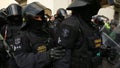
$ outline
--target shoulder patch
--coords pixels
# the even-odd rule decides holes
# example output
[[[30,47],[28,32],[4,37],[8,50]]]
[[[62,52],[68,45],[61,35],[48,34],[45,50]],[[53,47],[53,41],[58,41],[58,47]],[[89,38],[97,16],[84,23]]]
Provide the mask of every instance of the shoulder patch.
[[[70,36],[70,31],[67,29],[62,29],[62,35],[65,39],[66,38]]]

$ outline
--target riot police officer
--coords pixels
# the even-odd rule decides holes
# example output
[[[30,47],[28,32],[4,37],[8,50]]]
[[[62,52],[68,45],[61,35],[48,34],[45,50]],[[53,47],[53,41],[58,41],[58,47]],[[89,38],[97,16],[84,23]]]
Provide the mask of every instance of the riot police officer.
[[[50,68],[53,64],[51,63],[55,60],[61,59],[64,55],[65,50],[61,48],[63,47],[51,47],[53,46],[51,42],[50,43],[50,38],[49,33],[46,28],[46,26],[45,28],[47,22],[46,21],[45,17],[44,16],[47,12],[47,14],[52,12],[47,8],[38,2],[33,2],[29,4],[23,9],[23,15],[25,19],[26,24],[22,27],[22,31],[23,31],[21,35],[21,39],[20,46],[19,44],[17,49],[16,47],[15,58],[16,56],[16,61],[19,67],[22,68],[44,68],[48,67]],[[49,11],[46,11],[47,10]]]
[[[71,63],[65,63],[67,64],[71,64],[70,67],[73,68],[97,68],[101,63],[100,49],[101,43],[101,39],[100,35],[99,30],[94,27],[91,22],[91,19],[93,15],[96,15],[100,7],[101,7],[98,1],[96,0],[76,0],[71,4],[70,5],[67,9],[68,10],[72,10],[72,15],[66,19],[62,22],[60,28],[58,30],[58,34],[59,34],[57,43],[59,44],[57,45],[63,46],[63,47],[68,49],[69,50],[71,50],[71,52],[69,51],[69,55],[68,53],[67,58],[71,58]],[[64,63],[70,60],[70,59],[65,60],[63,63]]]
[[[68,10],[72,10],[72,15],[62,22],[62,24],[61,24],[59,29],[58,30],[58,42],[57,40],[58,45],[60,45],[69,50],[72,50],[71,51],[71,52],[69,51],[69,55],[68,53],[67,58],[72,58],[71,59],[71,63],[69,63],[71,67],[72,68],[98,68],[100,64],[101,66],[102,61],[103,51],[101,50],[102,42],[101,37],[101,33],[98,28],[95,27],[91,21],[92,16],[97,14],[97,13],[101,6],[100,7],[100,3],[99,0],[76,0],[71,4],[70,5],[67,9]],[[69,59],[67,60],[65,59],[64,61],[69,61]]]
[[[7,20],[8,21],[6,25],[3,27],[1,32],[4,39],[9,46],[10,48],[10,50],[8,51],[13,52],[14,52],[15,48],[16,49],[15,45],[18,44],[19,41],[17,41],[17,37],[15,36],[19,35],[21,24],[22,26],[22,14],[21,16],[22,12],[22,7],[17,4],[13,4],[15,3],[11,4],[6,8]],[[7,67],[8,65],[8,68],[18,68],[18,67],[14,59],[14,57],[9,55],[9,59],[7,63],[8,63]]]

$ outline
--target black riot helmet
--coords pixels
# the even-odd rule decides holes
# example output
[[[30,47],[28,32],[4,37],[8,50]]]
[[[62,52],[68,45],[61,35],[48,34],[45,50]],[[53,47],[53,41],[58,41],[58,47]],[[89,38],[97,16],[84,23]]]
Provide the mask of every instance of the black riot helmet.
[[[100,1],[98,0],[74,0],[73,3],[72,3],[68,6],[67,10],[72,10],[72,16],[73,14],[76,15],[80,15],[84,20],[88,22],[89,21],[91,21],[92,17],[92,16],[97,14],[99,9],[100,9],[101,5],[100,6]]]
[[[59,8],[57,11],[56,16],[57,14],[57,17],[63,18],[63,19],[67,17],[67,13],[65,9],[63,8]]]
[[[17,4],[10,4],[6,9],[7,17],[15,16],[16,15],[20,15],[21,17],[22,13],[22,7]]]
[[[47,8],[38,2],[33,2],[29,4],[23,9],[23,15],[25,19],[26,20],[30,19],[36,16],[37,15],[41,15],[39,16],[43,18],[45,14],[50,15],[51,15],[51,10]],[[43,13],[44,13],[44,14],[43,15]]]
[[[81,7],[92,4],[97,3],[96,1],[100,1],[98,0],[75,0],[68,6],[67,10],[71,10],[75,8]]]
[[[32,29],[36,30],[40,30],[43,26],[43,24],[46,24],[45,21],[46,23],[45,19],[45,15],[47,15],[51,16],[51,10],[48,8],[44,6],[38,2],[33,2],[29,4],[23,9],[23,14],[22,12],[24,19],[25,17],[25,21],[26,23],[22,28],[22,30],[29,29],[31,29],[34,30]],[[36,18],[39,18],[40,16],[41,20],[36,20]]]
[[[17,4],[13,4],[15,3],[11,4],[6,8],[7,18],[9,22],[8,24],[21,25],[22,23],[22,7]]]

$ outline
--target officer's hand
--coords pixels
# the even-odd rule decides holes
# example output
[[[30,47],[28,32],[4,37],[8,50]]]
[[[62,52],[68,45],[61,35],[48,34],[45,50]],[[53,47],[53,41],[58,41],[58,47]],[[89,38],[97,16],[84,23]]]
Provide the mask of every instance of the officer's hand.
[[[110,61],[114,61],[117,55],[117,52],[115,48],[110,48],[108,53],[108,57]]]
[[[104,57],[106,57],[107,58],[109,63],[114,64],[115,64],[116,60],[116,56],[118,55],[116,49],[113,47],[107,47],[104,52]]]
[[[55,47],[49,50],[50,59],[51,58],[55,60],[63,58],[65,55],[65,49],[63,47],[59,46],[57,47]]]

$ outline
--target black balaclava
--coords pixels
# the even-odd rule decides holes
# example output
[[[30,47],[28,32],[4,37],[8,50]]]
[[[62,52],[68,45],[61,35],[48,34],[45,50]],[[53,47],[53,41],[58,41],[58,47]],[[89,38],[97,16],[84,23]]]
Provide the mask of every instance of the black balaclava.
[[[15,16],[12,16],[8,17],[8,21],[9,23],[7,24],[12,25],[18,25],[16,26],[22,25],[22,16],[17,16],[19,15]]]
[[[72,10],[73,11],[72,15],[80,16],[84,21],[89,22],[91,21],[92,16],[97,14],[99,9],[101,8],[99,7],[101,7],[99,3],[95,2],[97,3],[87,5],[82,7],[77,7]]]
[[[42,29],[43,21],[40,21],[32,19],[30,20],[29,21],[29,29],[36,30],[38,31]]]
[[[28,30],[29,30],[36,33],[40,33],[44,28],[44,26],[46,22],[44,16],[44,11],[41,11],[41,12],[37,14],[37,15],[41,17],[43,19],[41,21],[37,20],[35,20],[34,18],[30,18],[27,22],[28,22],[27,26],[28,24]]]

